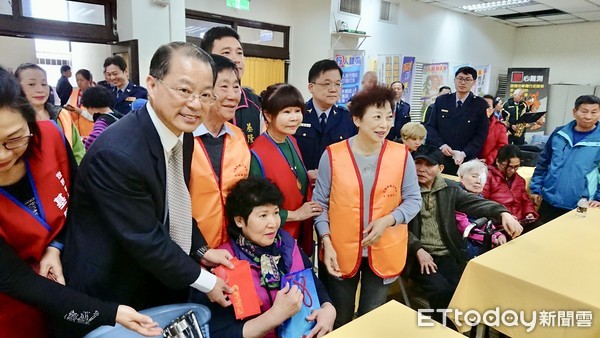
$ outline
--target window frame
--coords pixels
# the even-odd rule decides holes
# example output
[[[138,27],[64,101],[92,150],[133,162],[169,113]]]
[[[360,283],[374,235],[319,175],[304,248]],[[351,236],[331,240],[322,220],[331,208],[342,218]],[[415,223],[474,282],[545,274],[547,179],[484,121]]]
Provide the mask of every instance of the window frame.
[[[104,5],[105,15],[105,26],[89,24],[69,22],[64,22],[53,20],[32,18],[23,16],[22,9],[22,0],[12,0],[12,4],[13,16],[0,15],[0,35],[25,38],[55,38],[66,39],[70,41],[100,43],[109,43],[118,41],[118,36],[116,32],[116,24],[117,0],[69,0],[72,1],[100,5]]]

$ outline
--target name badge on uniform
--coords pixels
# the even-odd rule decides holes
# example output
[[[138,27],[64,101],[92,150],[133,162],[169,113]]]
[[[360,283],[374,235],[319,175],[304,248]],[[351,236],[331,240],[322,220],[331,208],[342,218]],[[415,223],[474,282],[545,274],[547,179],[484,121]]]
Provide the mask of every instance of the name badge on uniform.
[[[443,112],[447,113],[449,111],[446,109],[441,109],[441,112]]]
[[[302,123],[301,122],[300,127],[305,127],[310,128],[311,126],[311,124],[309,123]]]
[[[133,102],[138,98],[134,97],[128,97],[124,99],[126,100],[125,101],[129,102]]]

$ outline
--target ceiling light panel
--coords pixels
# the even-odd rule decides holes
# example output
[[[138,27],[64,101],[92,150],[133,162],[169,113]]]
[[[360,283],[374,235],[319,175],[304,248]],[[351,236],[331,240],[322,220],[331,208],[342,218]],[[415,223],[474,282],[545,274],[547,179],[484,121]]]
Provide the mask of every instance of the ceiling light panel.
[[[500,0],[491,2],[466,5],[460,7],[465,10],[477,12],[485,11],[502,8],[511,8],[517,6],[521,6],[536,2],[529,0]]]

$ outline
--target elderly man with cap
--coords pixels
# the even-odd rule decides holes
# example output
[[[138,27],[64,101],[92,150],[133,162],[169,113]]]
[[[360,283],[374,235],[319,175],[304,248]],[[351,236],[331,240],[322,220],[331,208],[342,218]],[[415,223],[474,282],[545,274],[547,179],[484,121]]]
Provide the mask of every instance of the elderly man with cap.
[[[440,175],[444,168],[443,164],[444,158],[442,153],[437,147],[429,145],[421,145],[413,155],[423,202],[419,213],[409,224],[409,236],[407,266],[406,275],[422,287],[432,309],[444,309],[448,306],[466,264],[465,253],[465,245],[461,234],[458,230],[454,215],[457,210],[476,217],[486,217],[491,219],[497,224],[501,224],[509,236],[516,237],[524,230],[517,220],[500,204],[480,198],[461,189],[458,183],[444,178]],[[435,312],[433,318],[441,322],[442,314]]]

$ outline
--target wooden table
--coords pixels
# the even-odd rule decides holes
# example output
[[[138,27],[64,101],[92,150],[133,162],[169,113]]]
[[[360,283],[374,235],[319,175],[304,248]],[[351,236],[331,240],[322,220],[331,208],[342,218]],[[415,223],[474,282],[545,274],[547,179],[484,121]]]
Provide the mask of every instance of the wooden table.
[[[415,338],[419,337],[428,338],[464,338],[464,336],[435,322],[433,327],[418,327],[417,312],[396,301],[392,300],[378,308],[360,317],[332,332],[325,337],[330,338],[393,338],[400,337]],[[427,320],[428,324],[433,321]]]
[[[525,325],[511,326],[499,325],[496,329],[512,337],[574,338],[600,337],[600,209],[588,209],[587,217],[581,218],[572,211],[514,240],[470,261],[465,270],[449,307],[463,311],[475,310],[481,313],[492,309],[524,311],[528,320],[532,318],[533,311],[536,311],[537,324],[534,330],[527,334]],[[554,327],[541,326],[540,320],[554,316]],[[578,327],[577,324],[586,325],[590,323],[590,327]],[[463,326],[460,331],[465,331],[469,328]],[[548,314],[539,313],[545,310]]]

